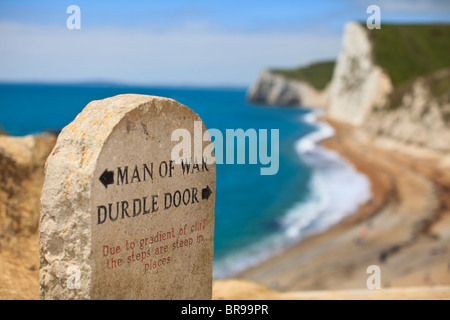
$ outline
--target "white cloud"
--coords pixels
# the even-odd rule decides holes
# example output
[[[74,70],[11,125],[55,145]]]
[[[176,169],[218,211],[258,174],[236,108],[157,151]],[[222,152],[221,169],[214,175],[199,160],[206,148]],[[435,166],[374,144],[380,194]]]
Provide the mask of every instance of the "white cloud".
[[[143,84],[165,84],[206,85],[229,84],[246,85],[253,81],[261,69],[269,66],[290,67],[319,60],[336,57],[340,48],[341,32],[308,30],[304,32],[280,33],[242,33],[208,30],[208,26],[195,26],[163,32],[158,32],[137,27],[121,28],[90,28],[82,26],[81,30],[69,30],[64,26],[45,26],[31,25],[8,22],[0,22],[0,81],[78,81],[101,80]]]

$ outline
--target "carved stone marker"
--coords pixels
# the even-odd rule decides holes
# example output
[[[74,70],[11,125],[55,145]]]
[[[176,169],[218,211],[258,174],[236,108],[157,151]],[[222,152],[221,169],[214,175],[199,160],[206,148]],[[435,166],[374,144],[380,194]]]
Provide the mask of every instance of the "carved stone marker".
[[[40,287],[42,299],[210,299],[212,292],[212,276],[216,169],[212,159],[215,154],[205,155],[200,160],[190,155],[180,163],[171,158],[172,149],[178,142],[172,140],[172,131],[182,128],[194,135],[194,127],[201,123],[202,137],[201,146],[211,145],[211,139],[200,117],[187,107],[171,99],[134,94],[117,96],[89,103],[73,122],[63,129],[52,153],[47,160],[45,180],[41,201],[42,209],[40,224]],[[193,139],[187,143],[194,149]]]

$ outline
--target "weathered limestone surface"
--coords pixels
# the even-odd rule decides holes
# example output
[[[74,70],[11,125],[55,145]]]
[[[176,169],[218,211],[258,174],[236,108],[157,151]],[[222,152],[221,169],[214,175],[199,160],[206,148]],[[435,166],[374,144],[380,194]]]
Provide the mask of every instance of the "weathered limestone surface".
[[[40,273],[41,299],[211,299],[215,187],[215,165],[202,163],[194,169],[191,163],[190,174],[183,172],[182,165],[171,163],[171,151],[176,142],[171,141],[171,134],[175,129],[184,128],[192,133],[195,121],[201,121],[200,117],[187,107],[171,99],[140,95],[121,95],[89,103],[73,122],[62,130],[55,147],[46,164],[46,176],[41,200],[40,241],[41,262]],[[206,132],[203,145],[212,142]],[[206,131],[202,122],[202,131]]]

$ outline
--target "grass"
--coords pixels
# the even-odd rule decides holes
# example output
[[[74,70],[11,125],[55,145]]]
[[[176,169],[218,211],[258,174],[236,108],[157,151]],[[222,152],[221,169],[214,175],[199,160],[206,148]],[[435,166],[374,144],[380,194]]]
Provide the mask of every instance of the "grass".
[[[373,56],[374,62],[382,67],[390,77],[394,86],[394,90],[390,97],[390,109],[396,109],[401,105],[404,94],[410,90],[415,80],[419,77],[424,77],[427,86],[431,89],[432,94],[438,99],[445,98],[449,91],[450,85],[450,75],[449,71],[450,63],[450,24],[424,24],[406,25],[382,24],[381,29],[366,30],[373,45]],[[436,72],[441,69],[443,72]],[[446,113],[446,118],[449,117]]]
[[[428,77],[430,78],[429,82],[429,86],[431,89],[431,91],[434,96],[439,98],[445,95],[445,94],[449,95],[450,91],[450,67],[449,69],[443,70],[433,77]]]
[[[416,25],[406,25],[382,24],[380,29],[367,29],[370,39],[374,45],[373,58],[375,63],[381,66],[390,76],[394,86],[397,87],[415,79],[420,76],[426,76],[433,72],[450,66],[450,24]]]
[[[315,88],[322,91],[331,80],[335,64],[335,61],[325,61],[312,64],[305,67],[301,67],[296,69],[278,69],[270,70],[275,73],[283,75],[288,78],[307,82]]]

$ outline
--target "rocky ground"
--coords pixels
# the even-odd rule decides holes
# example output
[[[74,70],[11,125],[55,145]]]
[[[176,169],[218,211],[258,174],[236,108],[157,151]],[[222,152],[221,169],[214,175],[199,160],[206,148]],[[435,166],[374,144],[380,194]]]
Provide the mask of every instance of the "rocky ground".
[[[17,138],[5,136],[0,136],[0,275],[0,299],[39,299],[39,285],[38,280],[39,260],[38,230],[40,211],[40,197],[44,176],[44,164],[56,141],[56,137],[48,135],[41,136],[29,136]]]

